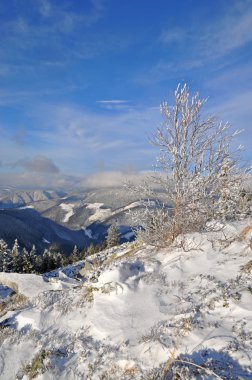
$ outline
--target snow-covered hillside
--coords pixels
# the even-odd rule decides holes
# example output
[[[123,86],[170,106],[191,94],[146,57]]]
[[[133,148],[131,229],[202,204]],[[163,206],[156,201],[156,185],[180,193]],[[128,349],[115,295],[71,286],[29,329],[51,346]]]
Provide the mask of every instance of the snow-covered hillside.
[[[65,223],[69,221],[70,217],[74,215],[74,204],[68,203],[70,204],[61,203],[60,206],[66,213],[64,218],[63,221]]]
[[[64,268],[42,277],[32,275],[0,274],[0,280],[6,288],[2,292],[0,327],[0,378],[4,380],[33,378],[50,380],[55,379],[108,379],[143,379],[252,379],[252,284],[251,279],[252,265],[251,228],[245,228],[250,221],[245,222],[228,226],[221,232],[187,235],[169,249],[158,250],[151,247],[128,244],[102,252],[75,266]],[[14,289],[11,295],[7,287]]]
[[[0,204],[4,206],[8,206],[9,204],[9,207],[16,205],[24,205],[28,204],[32,202],[37,202],[56,199],[63,195],[62,194],[58,192],[50,190],[44,191],[46,190],[14,191],[16,192],[9,191],[5,190],[7,191],[0,191]]]

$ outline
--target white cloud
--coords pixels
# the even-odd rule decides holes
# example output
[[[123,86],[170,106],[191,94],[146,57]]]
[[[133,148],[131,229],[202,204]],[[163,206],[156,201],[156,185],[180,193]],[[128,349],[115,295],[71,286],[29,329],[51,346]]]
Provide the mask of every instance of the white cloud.
[[[251,1],[241,0],[243,1],[231,1],[230,5],[221,10],[217,16],[207,22],[200,19],[198,23],[190,24],[185,24],[183,29],[179,28],[170,28],[164,29],[156,41],[159,46],[161,41],[163,45],[168,47],[172,43],[176,42],[176,51],[171,50],[171,53],[167,59],[163,58],[144,72],[138,75],[136,82],[146,85],[154,84],[176,78],[179,80],[192,76],[191,70],[204,69],[209,66],[210,71],[230,66],[232,62],[229,55],[236,50],[243,48],[252,43],[252,5]]]
[[[100,100],[96,101],[102,108],[110,110],[123,110],[132,107],[127,103],[130,103],[126,100],[119,100],[113,99],[115,100]]]
[[[127,180],[133,183],[138,184],[146,177],[147,172],[140,172],[118,171],[104,171],[106,172],[101,172],[90,175],[85,178],[80,182],[80,186],[82,186],[85,188],[101,188],[118,187],[122,187]]]
[[[51,189],[66,190],[64,191],[70,190],[75,186],[78,179],[73,177],[68,176],[58,173],[59,174],[47,173],[38,173],[25,172],[21,173],[0,173],[0,181],[3,187],[11,187],[29,189]]]
[[[7,126],[0,126],[1,137],[0,142],[0,160],[8,163],[14,160],[27,169],[39,169],[51,167],[51,171],[56,172],[59,166],[62,173],[80,174],[92,172],[97,169],[96,162],[105,162],[105,170],[117,170],[127,165],[135,164],[135,168],[150,168],[155,159],[155,148],[149,144],[148,138],[154,131],[161,120],[159,110],[154,107],[137,107],[113,113],[99,110],[95,112],[68,104],[61,104],[53,105],[33,103],[28,116],[29,122],[24,129],[18,128],[16,133],[9,131]],[[42,160],[41,156],[52,159],[51,164]],[[57,168],[53,167],[53,162],[57,162]],[[15,171],[19,170],[16,165]],[[32,157],[36,158],[35,163]]]
[[[119,36],[109,35],[103,36],[102,39],[90,33],[87,38],[83,38],[83,27],[87,30],[93,25],[97,23],[103,16],[106,8],[104,0],[94,0],[86,1],[85,11],[79,12],[71,7],[71,2],[65,2],[46,0],[27,0],[25,6],[17,3],[14,0],[9,3],[7,10],[11,5],[13,1],[15,10],[6,19],[2,18],[0,26],[0,31],[5,37],[0,44],[0,55],[1,61],[0,70],[0,74],[13,76],[29,70],[34,75],[44,65],[63,65],[72,64],[73,58],[88,59],[92,58],[108,50],[116,50],[123,45]],[[70,43],[66,43],[66,39],[68,35],[73,36]],[[37,49],[43,50],[43,54],[37,56]],[[35,48],[35,54],[30,53]]]
[[[104,104],[124,104],[128,102],[127,100],[98,100],[97,103]]]
[[[252,9],[251,2],[240,2],[239,7],[237,2],[234,6],[229,8],[228,12],[221,17],[218,22],[207,27],[200,36],[201,46],[203,48],[203,52],[205,56],[214,58],[223,57],[234,50],[242,47],[252,42]]]
[[[51,189],[69,191],[81,190],[97,188],[101,188],[122,187],[127,180],[138,185],[145,177],[146,179],[147,172],[125,171],[106,171],[104,172],[100,172],[85,176],[71,176],[58,173],[36,173],[32,172],[12,173],[0,173],[0,182],[6,187],[12,187],[28,189]]]
[[[42,155],[38,155],[31,159],[22,159],[17,161],[14,165],[16,167],[22,167],[26,169],[26,170],[30,172],[41,173],[59,173],[59,169],[52,160]]]
[[[32,138],[41,141],[42,143],[60,146],[62,145],[74,146],[78,151],[78,147],[89,150],[95,148],[99,150],[105,150],[109,148],[113,145],[118,147],[123,142],[126,149],[133,146],[146,145],[146,133],[152,132],[160,119],[160,115],[158,110],[152,108],[142,107],[127,109],[120,113],[109,114],[102,112],[94,112],[71,105],[59,105],[51,106],[44,104],[34,108],[31,116],[33,122],[41,127],[30,131]]]

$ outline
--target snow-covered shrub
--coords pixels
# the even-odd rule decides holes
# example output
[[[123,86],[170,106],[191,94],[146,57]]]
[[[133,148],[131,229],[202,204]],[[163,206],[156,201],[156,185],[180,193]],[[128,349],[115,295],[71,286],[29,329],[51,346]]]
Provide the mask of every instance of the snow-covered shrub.
[[[158,128],[152,140],[153,144],[160,149],[160,154],[157,160],[157,171],[142,184],[137,186],[131,184],[127,185],[132,191],[138,194],[144,206],[144,212],[138,211],[132,214],[135,225],[141,226],[137,234],[149,244],[165,246],[172,242],[179,234],[204,230],[208,222],[213,220],[218,221],[232,220],[247,215],[247,204],[241,194],[246,173],[246,169],[242,169],[240,163],[241,147],[233,149],[233,140],[241,131],[230,132],[230,127],[228,123],[219,122],[215,116],[209,116],[203,113],[202,109],[207,99],[201,99],[198,93],[191,95],[188,86],[176,88],[174,106],[170,106],[166,101],[161,104],[160,109],[163,119],[163,125]],[[155,187],[163,190],[164,196],[155,191]],[[168,207],[172,204],[172,209]]]

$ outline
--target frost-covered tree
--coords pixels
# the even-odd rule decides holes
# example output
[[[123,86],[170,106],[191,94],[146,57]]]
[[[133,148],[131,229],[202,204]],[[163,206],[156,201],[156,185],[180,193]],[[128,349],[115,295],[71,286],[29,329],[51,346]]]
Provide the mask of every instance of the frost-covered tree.
[[[6,259],[10,257],[9,249],[8,251],[8,246],[4,240],[2,239],[0,239],[0,272],[4,271],[8,268],[8,264],[7,261],[11,261]]]
[[[175,92],[174,105],[169,105],[166,101],[161,104],[160,109],[163,119],[163,124],[157,130],[152,140],[153,144],[160,149],[160,154],[157,160],[157,172],[140,186],[128,185],[131,189],[139,195],[145,206],[144,213],[140,210],[133,214],[135,223],[141,225],[140,235],[149,243],[164,246],[170,243],[181,233],[203,230],[210,221],[231,219],[241,216],[244,212],[240,199],[245,170],[241,169],[240,162],[241,146],[234,150],[232,141],[241,131],[230,132],[230,125],[219,121],[215,116],[210,116],[202,111],[207,99],[201,99],[198,93],[191,95],[188,86],[178,86]],[[163,190],[165,197],[161,201],[159,195],[153,189],[150,182]],[[172,208],[168,208],[171,203]]]
[[[80,254],[77,246],[75,245],[71,254],[69,258],[69,262],[70,264],[73,263],[78,262],[76,261],[80,260]]]
[[[90,256],[94,254],[96,251],[93,243],[91,243],[88,247],[86,251],[86,256]]]
[[[8,248],[8,246],[6,242],[2,239],[0,239],[0,253],[6,252]]]
[[[58,252],[54,252],[52,255],[52,268],[50,269],[53,269],[61,267],[64,265],[64,260],[62,255]]]
[[[11,270],[14,272],[18,272],[22,271],[22,258],[21,256],[19,244],[17,239],[15,239],[11,252],[11,266],[12,266]]]
[[[44,273],[51,270],[53,265],[52,265],[53,263],[52,254],[49,250],[45,249],[43,253],[42,258],[41,272]]]
[[[32,248],[29,253],[31,258],[33,258],[35,261],[35,256],[37,255],[37,251],[35,246],[33,243]]]
[[[107,238],[106,239],[106,243],[108,248],[115,246],[117,246],[119,243],[119,230],[116,224],[114,223],[112,223],[108,230]]]
[[[87,256],[87,249],[85,248],[81,250],[80,255],[80,259],[82,260],[86,258]]]
[[[34,264],[35,272],[40,273],[42,272],[43,273],[42,269],[43,257],[44,256],[36,255],[35,254],[35,259]]]
[[[64,259],[62,255],[58,252],[52,251],[49,249],[45,249],[42,256],[42,261],[40,269],[40,272],[45,273],[60,267],[64,265]]]
[[[22,272],[25,273],[34,273],[35,271],[34,262],[32,257],[30,253],[31,252],[28,252],[26,248],[23,248],[21,256],[22,256]]]

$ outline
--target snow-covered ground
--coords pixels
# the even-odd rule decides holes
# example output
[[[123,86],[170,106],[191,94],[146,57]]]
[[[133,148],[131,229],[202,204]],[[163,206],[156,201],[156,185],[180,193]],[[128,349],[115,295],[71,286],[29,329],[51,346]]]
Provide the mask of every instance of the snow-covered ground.
[[[16,284],[18,291],[26,296],[26,300],[16,306],[12,300],[12,309],[6,312],[2,306],[0,322],[0,378],[4,380],[17,379],[28,379],[33,370],[36,379],[46,380],[59,379],[100,379],[139,379],[143,380],[158,379],[252,379],[252,283],[251,279],[252,263],[251,237],[252,227],[244,230],[245,222],[227,227],[221,232],[187,235],[171,248],[160,250],[146,246],[138,246],[134,243],[111,249],[88,258],[89,263],[81,272],[86,277],[81,281],[73,279],[84,262],[56,271],[43,277],[32,275],[0,274],[0,278]]]
[[[55,284],[53,284],[44,281],[42,276],[39,276],[34,274],[30,274],[8,273],[0,272],[0,283],[11,288],[15,291],[29,298],[32,297],[36,297],[39,293],[44,292],[48,290],[56,290]]]
[[[21,210],[28,209],[34,209],[34,206],[32,205],[25,205],[27,206],[19,207],[17,208]]]
[[[89,203],[91,204],[87,204],[86,208],[93,210],[94,214],[89,217],[88,220],[89,223],[94,222],[98,220],[102,221],[106,219],[108,217],[112,215],[111,209],[109,208],[104,208],[103,209],[104,205],[103,203]]]
[[[64,217],[63,222],[66,223],[69,221],[70,217],[74,215],[74,210],[73,210],[75,206],[74,204],[66,203],[61,203],[60,206],[65,212],[66,210],[66,213]]]
[[[128,211],[135,208],[140,207],[144,205],[144,201],[136,201],[124,207],[119,208],[113,211],[109,208],[106,208],[104,204],[102,203],[90,203],[86,205],[86,208],[90,209],[95,213],[89,217],[88,220],[89,223],[97,221],[103,221],[108,218],[114,216],[123,212]]]

